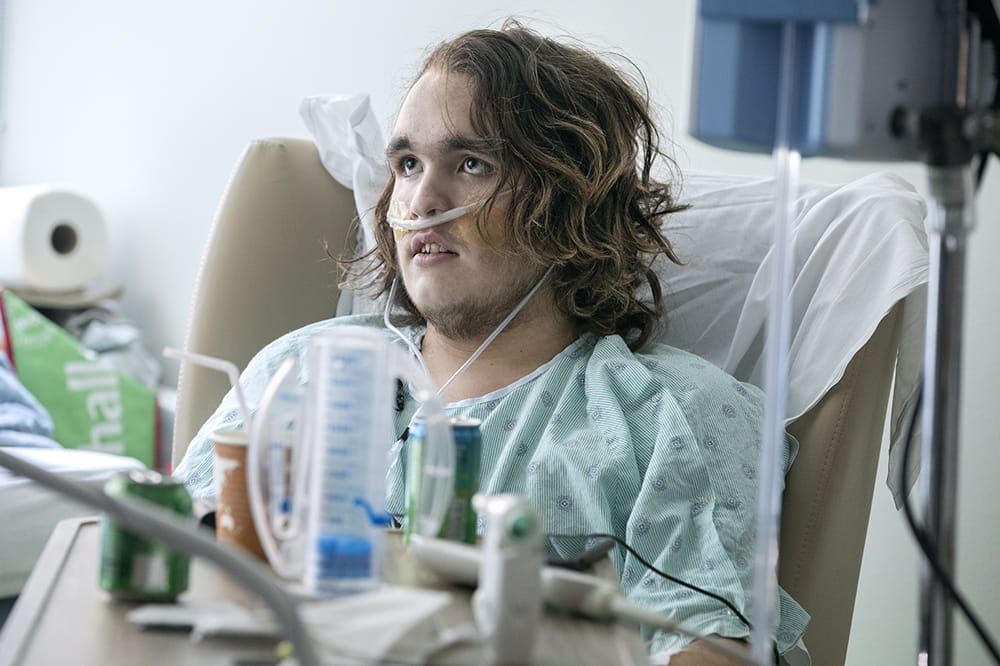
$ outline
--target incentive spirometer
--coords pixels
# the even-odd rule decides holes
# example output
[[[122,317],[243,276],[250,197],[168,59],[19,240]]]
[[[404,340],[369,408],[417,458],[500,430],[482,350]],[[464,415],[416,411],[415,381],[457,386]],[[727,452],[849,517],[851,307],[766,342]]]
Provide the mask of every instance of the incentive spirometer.
[[[731,150],[773,153],[778,160],[778,236],[796,185],[798,157],[825,156],[856,160],[910,160],[926,164],[930,197],[930,272],[922,397],[920,490],[925,536],[930,552],[921,574],[918,664],[950,664],[952,636],[952,599],[945,584],[954,569],[954,531],[963,294],[966,242],[974,222],[971,207],[976,170],[980,178],[988,156],[1000,146],[996,65],[1000,29],[993,0],[699,0],[690,133],[708,144]],[[766,376],[777,381],[767,391],[781,401],[782,343],[784,277],[778,269],[772,304]],[[780,489],[762,479],[760,517],[766,518],[772,535],[779,505],[772,503]],[[773,537],[758,544],[758,562],[777,551]],[[756,585],[757,598],[771,598],[765,583]],[[783,401],[768,410],[783,415]]]

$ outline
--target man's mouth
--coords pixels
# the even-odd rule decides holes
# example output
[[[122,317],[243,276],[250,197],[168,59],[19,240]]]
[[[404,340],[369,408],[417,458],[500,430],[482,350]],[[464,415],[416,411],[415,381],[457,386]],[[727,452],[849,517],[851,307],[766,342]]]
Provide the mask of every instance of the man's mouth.
[[[432,254],[447,253],[448,251],[436,243],[426,243],[420,248],[419,253],[422,254]]]

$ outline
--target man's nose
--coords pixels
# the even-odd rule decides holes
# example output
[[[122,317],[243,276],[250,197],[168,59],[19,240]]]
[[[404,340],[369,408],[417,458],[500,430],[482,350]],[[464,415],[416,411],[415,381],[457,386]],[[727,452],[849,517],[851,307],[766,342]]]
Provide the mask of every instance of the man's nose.
[[[449,195],[447,179],[440,174],[430,170],[424,172],[414,189],[410,201],[410,211],[419,218],[426,218],[446,211],[454,206]]]

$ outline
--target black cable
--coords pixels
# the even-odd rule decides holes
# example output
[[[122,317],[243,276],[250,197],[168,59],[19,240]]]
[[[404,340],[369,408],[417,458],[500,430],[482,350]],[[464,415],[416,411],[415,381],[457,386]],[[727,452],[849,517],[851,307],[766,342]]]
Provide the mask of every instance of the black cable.
[[[664,572],[647,561],[622,539],[612,534],[595,533],[581,536],[587,539],[610,539],[614,541],[631,554],[642,564],[651,571],[670,581],[721,602],[741,620],[752,631],[751,623],[729,600],[715,593],[701,588]],[[552,535],[556,536],[570,536],[568,535]]]
[[[977,193],[981,186],[990,157],[993,153],[988,150],[986,150],[979,153],[979,160],[975,172],[975,190]]]
[[[909,499],[907,472],[917,416],[921,412],[923,387],[922,380],[918,384],[918,394],[910,418],[906,435],[904,439],[903,458],[901,464],[900,478],[902,482],[903,500],[903,509],[907,522],[914,537],[936,577],[959,607],[987,650],[991,655],[996,663],[1000,664],[1000,651],[973,610],[968,604],[938,560],[935,546],[923,528],[917,524]]]
[[[581,538],[592,539],[611,539],[626,550],[642,564],[651,571],[670,581],[718,601],[725,605],[752,632],[753,628],[749,620],[726,598],[713,592],[704,589],[664,572],[649,562],[636,552],[636,550],[622,539],[612,534],[595,533],[585,535]],[[773,645],[775,664],[780,663],[780,655],[777,650],[777,646]],[[555,537],[568,537],[571,535],[548,535]],[[573,536],[580,538],[577,534]]]

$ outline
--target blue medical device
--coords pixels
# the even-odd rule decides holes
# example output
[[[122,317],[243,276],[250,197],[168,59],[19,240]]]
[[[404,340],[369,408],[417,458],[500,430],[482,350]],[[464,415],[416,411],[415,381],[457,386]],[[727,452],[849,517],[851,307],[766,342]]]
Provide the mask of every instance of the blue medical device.
[[[923,160],[915,123],[923,110],[954,104],[968,110],[985,109],[992,100],[995,88],[992,49],[976,29],[965,35],[949,34],[947,26],[963,18],[948,12],[945,1],[930,0],[700,0],[692,96],[691,135],[709,144],[738,151],[770,152],[775,145],[779,92],[779,69],[783,26],[792,23],[796,29],[791,127],[789,141],[804,156],[825,156],[870,160]]]
[[[979,177],[990,155],[1000,154],[1000,98],[997,94],[997,52],[1000,48],[1000,25],[994,0],[699,0],[690,131],[698,140],[721,148],[742,151],[880,161],[907,160],[923,162],[928,173],[930,270],[921,421],[921,489],[925,535],[930,537],[936,561],[948,576],[953,573],[963,298],[966,238],[972,228],[973,162],[979,155]],[[918,664],[934,666],[951,663],[952,601],[943,582],[925,566],[922,572]]]

